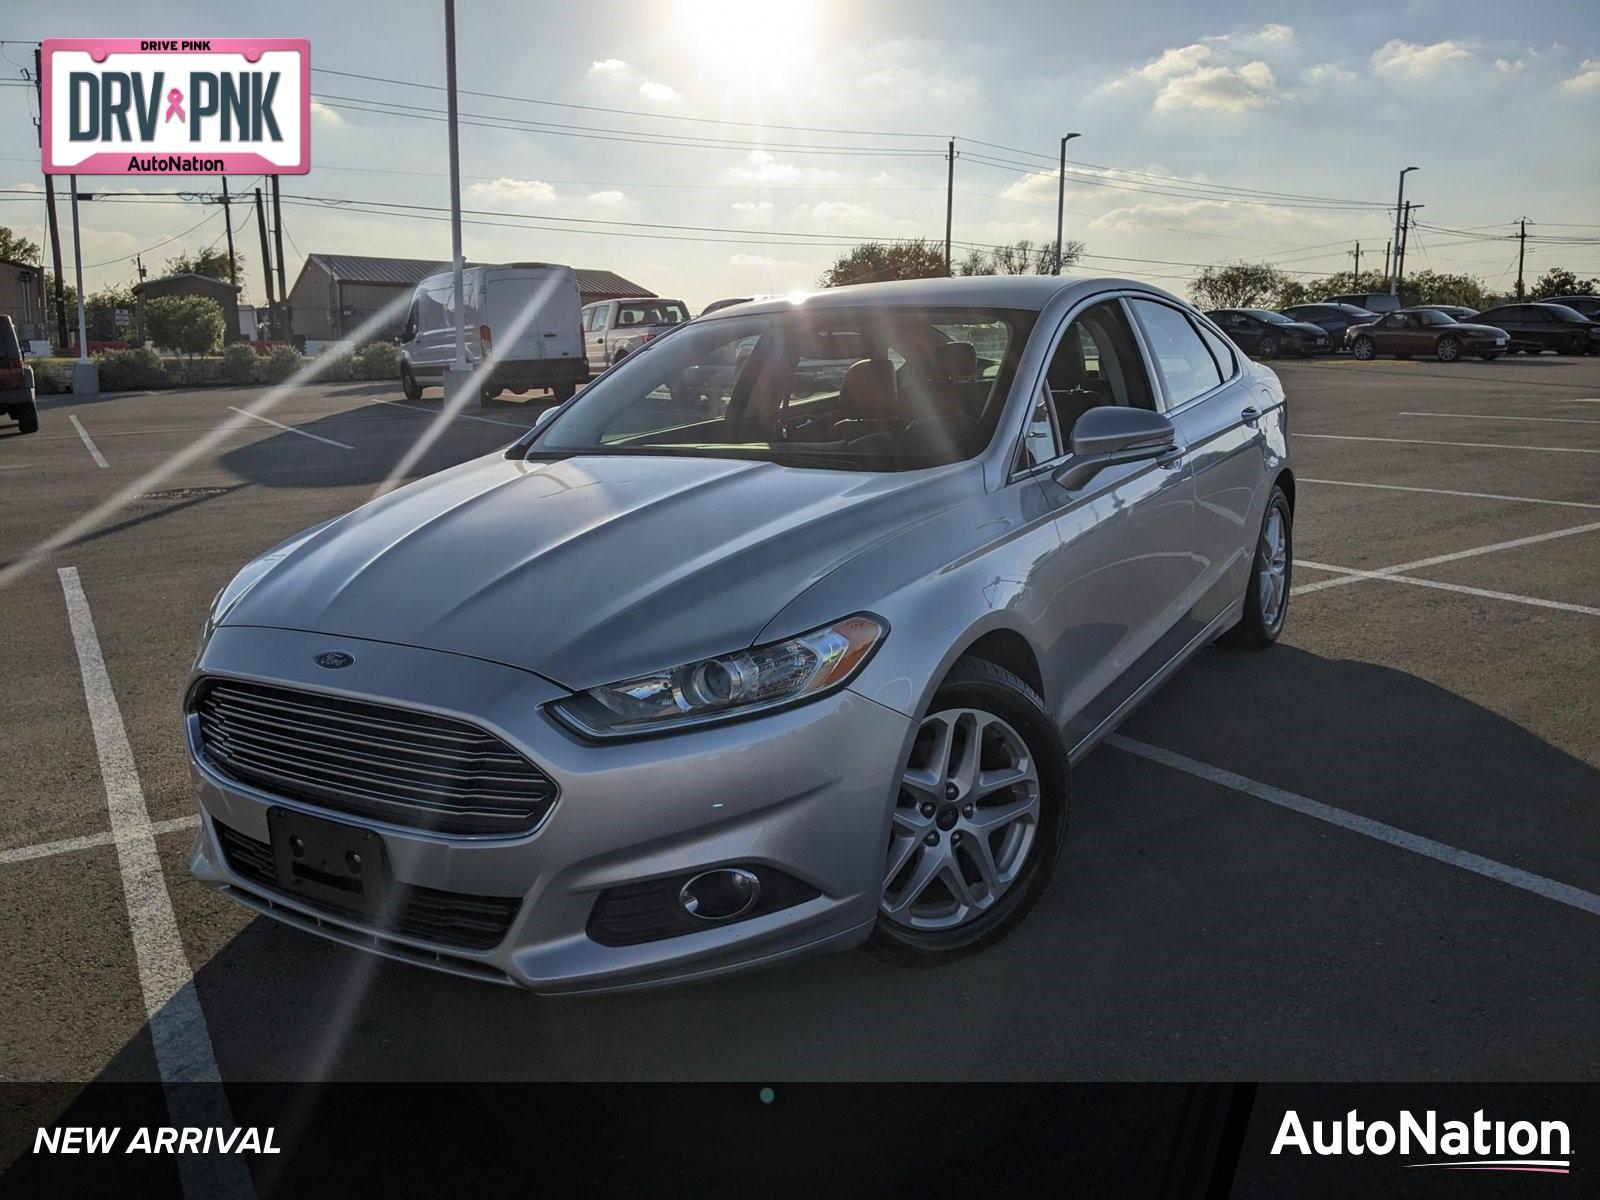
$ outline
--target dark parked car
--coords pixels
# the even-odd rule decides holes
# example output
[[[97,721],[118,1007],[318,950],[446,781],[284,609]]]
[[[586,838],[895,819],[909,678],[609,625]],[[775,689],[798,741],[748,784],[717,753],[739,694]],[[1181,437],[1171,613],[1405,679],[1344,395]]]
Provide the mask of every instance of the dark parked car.
[[[1345,332],[1353,325],[1371,323],[1378,319],[1377,313],[1352,304],[1326,302],[1296,305],[1282,310],[1282,315],[1298,322],[1307,322],[1318,326],[1329,334],[1332,347],[1336,349],[1343,345]]]
[[[1355,326],[1347,334],[1351,351],[1358,360],[1369,360],[1380,354],[1391,354],[1403,359],[1418,355],[1433,355],[1443,362],[1455,362],[1465,354],[1475,354],[1486,361],[1492,361],[1506,351],[1509,338],[1501,330],[1480,324],[1463,324],[1434,308],[1389,312],[1372,324]]]
[[[1210,311],[1206,315],[1221,328],[1240,349],[1258,359],[1274,359],[1287,352],[1301,356],[1332,352],[1335,344],[1327,331],[1315,324],[1295,320],[1274,311],[1263,309],[1223,309]]]
[[[1470,307],[1442,304],[1420,305],[1409,306],[1398,311],[1410,312],[1429,311],[1441,312],[1459,322],[1470,323],[1478,314],[1479,310]]]
[[[1325,298],[1324,303],[1337,303],[1348,304],[1363,308],[1375,313],[1383,313],[1397,310],[1400,306],[1397,296],[1386,292],[1335,295]]]
[[[0,313],[0,412],[18,423],[22,434],[37,432],[38,422],[33,370],[24,363],[23,352],[12,318]]]
[[[1588,354],[1600,352],[1600,322],[1587,317],[1577,310],[1556,303],[1541,302],[1500,306],[1479,314],[1475,322],[1504,330],[1509,336],[1511,350],[1536,355],[1546,350],[1567,354]]]
[[[1591,319],[1600,320],[1600,296],[1590,295],[1574,295],[1547,297],[1544,302],[1558,304],[1572,309]]]

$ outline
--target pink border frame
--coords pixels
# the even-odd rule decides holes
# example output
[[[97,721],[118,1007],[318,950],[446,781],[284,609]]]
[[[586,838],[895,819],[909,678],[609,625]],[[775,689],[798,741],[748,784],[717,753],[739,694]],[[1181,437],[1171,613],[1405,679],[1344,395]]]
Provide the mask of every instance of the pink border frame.
[[[207,155],[223,162],[223,174],[256,174],[283,175],[307,174],[310,169],[310,52],[309,39],[239,38],[212,38],[208,51],[185,50],[142,51],[141,43],[158,39],[116,38],[65,38],[43,40],[41,82],[44,97],[51,96],[52,62],[55,51],[87,51],[96,62],[103,62],[110,54],[197,53],[240,53],[249,62],[255,62],[267,51],[297,51],[303,63],[300,99],[302,137],[300,162],[287,166],[276,165],[255,152],[225,152]],[[41,107],[43,172],[54,175],[105,175],[149,177],[202,174],[198,172],[131,172],[124,165],[134,151],[99,152],[74,165],[57,165],[52,161],[51,120],[50,104],[47,100]],[[185,40],[200,40],[174,38],[180,45]]]

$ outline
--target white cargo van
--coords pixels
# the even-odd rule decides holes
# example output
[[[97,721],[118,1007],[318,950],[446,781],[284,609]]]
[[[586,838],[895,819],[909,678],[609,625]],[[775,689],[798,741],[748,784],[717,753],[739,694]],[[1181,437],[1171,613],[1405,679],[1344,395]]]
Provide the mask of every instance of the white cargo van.
[[[487,359],[490,365],[481,382],[485,401],[506,390],[552,389],[557,400],[566,400],[590,377],[580,323],[581,302],[575,273],[570,267],[543,263],[469,266],[464,272],[465,347],[468,364],[474,371]],[[444,369],[454,361],[456,325],[452,271],[428,277],[418,286],[403,329],[400,375],[406,397],[418,399],[424,386],[441,385]]]

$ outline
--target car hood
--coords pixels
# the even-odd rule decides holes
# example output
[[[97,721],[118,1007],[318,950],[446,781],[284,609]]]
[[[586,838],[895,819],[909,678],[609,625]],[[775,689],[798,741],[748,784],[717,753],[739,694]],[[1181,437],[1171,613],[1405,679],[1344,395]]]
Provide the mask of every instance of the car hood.
[[[1463,331],[1470,335],[1481,336],[1493,335],[1502,336],[1506,332],[1498,327],[1474,322],[1456,322],[1454,329]]]
[[[749,645],[774,615],[806,588],[869,547],[982,491],[981,467],[972,462],[913,472],[881,473],[800,469],[761,462],[676,457],[582,456],[552,461],[515,461],[496,455],[441,472],[338,518],[289,546],[220,618],[223,625],[276,627],[397,643],[468,655],[531,670],[575,691]]]

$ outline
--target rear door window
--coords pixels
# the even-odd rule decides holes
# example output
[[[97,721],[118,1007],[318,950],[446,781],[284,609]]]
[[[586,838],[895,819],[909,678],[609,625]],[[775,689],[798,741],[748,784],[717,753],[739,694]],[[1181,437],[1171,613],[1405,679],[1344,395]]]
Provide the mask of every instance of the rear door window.
[[[1175,408],[1220,386],[1223,380],[1216,362],[1187,316],[1176,308],[1152,300],[1134,299],[1130,302],[1146,334],[1148,344],[1165,387],[1168,408]]]

